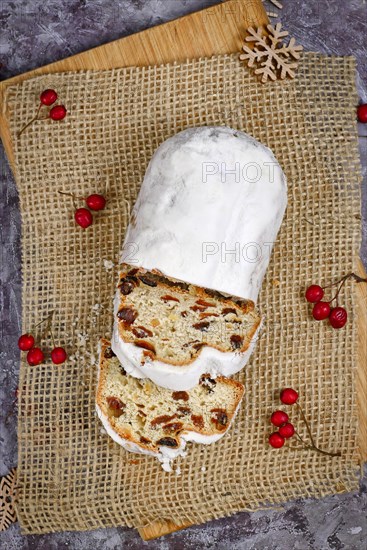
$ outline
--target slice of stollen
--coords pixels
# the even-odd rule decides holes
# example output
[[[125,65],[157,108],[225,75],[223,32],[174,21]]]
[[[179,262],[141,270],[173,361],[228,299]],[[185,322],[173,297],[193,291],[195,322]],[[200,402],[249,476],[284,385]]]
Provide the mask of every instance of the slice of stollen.
[[[112,343],[112,348],[124,365],[127,372],[133,376],[149,378],[160,386],[176,390],[186,390],[196,386],[202,374],[209,373],[213,376],[220,374],[229,375],[239,370],[255,342],[254,336],[260,325],[260,317],[251,301],[225,296],[218,292],[188,284],[143,268],[136,268],[123,264],[115,300],[115,326]]]
[[[244,392],[244,387],[240,382],[220,377],[213,379],[204,375],[197,386],[191,390],[174,392],[156,385],[147,379],[142,380],[129,376],[113,352],[108,341],[101,339],[98,381],[96,400],[96,410],[109,436],[129,451],[154,456],[160,460],[164,469],[169,471],[171,461],[178,456],[183,455],[187,440],[205,444],[214,443],[227,432],[238,409]]]

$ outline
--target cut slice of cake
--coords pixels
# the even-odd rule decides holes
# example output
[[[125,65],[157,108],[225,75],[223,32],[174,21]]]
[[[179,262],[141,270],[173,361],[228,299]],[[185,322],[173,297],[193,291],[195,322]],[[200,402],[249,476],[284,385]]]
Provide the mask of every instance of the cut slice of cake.
[[[115,300],[115,324],[112,342],[112,348],[130,375],[142,378],[147,377],[159,385],[174,390],[186,390],[195,386],[203,373],[227,376],[239,371],[246,363],[256,340],[255,335],[259,327],[261,319],[252,301],[226,296],[216,291],[195,286],[163,275],[158,272],[123,264]]]
[[[129,451],[155,456],[162,462],[163,468],[169,471],[171,460],[183,453],[187,441],[193,441],[205,444],[213,443],[219,439],[227,432],[238,409],[244,392],[244,387],[240,382],[222,377],[214,379],[204,375],[197,386],[189,391],[172,391],[158,386],[147,379],[142,380],[129,376],[112,350],[108,341],[101,340],[100,348],[99,375],[96,398],[97,413],[109,435],[119,444]]]

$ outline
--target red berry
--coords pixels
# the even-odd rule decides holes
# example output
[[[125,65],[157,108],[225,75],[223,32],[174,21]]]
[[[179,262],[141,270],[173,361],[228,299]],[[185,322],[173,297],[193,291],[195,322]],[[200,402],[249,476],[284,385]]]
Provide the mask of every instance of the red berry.
[[[291,437],[295,434],[295,429],[292,423],[287,423],[285,424],[279,428],[279,433],[283,438],[287,439]]]
[[[318,285],[311,285],[311,286],[307,288],[305,295],[307,301],[313,303],[318,302],[323,299],[324,294],[324,290]]]
[[[331,311],[329,319],[330,323],[331,324],[333,328],[338,329],[343,328],[347,321],[347,311],[342,307],[336,307],[331,310]]]
[[[362,104],[358,106],[357,111],[357,119],[358,117],[359,122],[366,123],[367,123],[367,104]]]
[[[36,347],[32,349],[27,353],[27,361],[31,366],[35,366],[41,364],[44,360],[44,355],[41,349]]]
[[[280,395],[280,399],[284,404],[291,405],[295,403],[298,399],[298,394],[294,389],[290,388],[286,388],[281,391]]]
[[[91,213],[88,209],[84,208],[80,208],[76,210],[75,215],[75,220],[78,225],[85,229],[90,226],[93,222],[93,217]]]
[[[27,351],[33,348],[35,341],[33,336],[29,334],[24,334],[22,335],[21,335],[18,341],[18,345],[19,349],[23,351]]]
[[[52,107],[50,111],[49,115],[52,120],[57,120],[55,121],[61,120],[65,118],[67,112],[65,107],[62,105],[57,105],[53,107]]]
[[[105,197],[99,194],[93,194],[89,196],[88,196],[86,200],[86,203],[88,207],[92,210],[97,211],[105,209],[106,201]]]
[[[314,307],[313,306],[312,314],[315,320],[323,320],[329,317],[331,309],[329,303],[320,301],[321,302],[316,303]]]
[[[278,427],[288,422],[289,417],[288,416],[285,412],[278,410],[271,415],[271,423],[276,426]]]
[[[273,432],[269,437],[269,443],[272,447],[276,448],[280,448],[284,445],[285,441],[285,439],[281,436],[279,432]]]
[[[51,89],[46,89],[41,93],[40,98],[41,103],[47,106],[51,105],[56,101],[58,96],[55,90]]]
[[[52,362],[55,364],[59,364],[64,363],[67,358],[67,354],[64,348],[60,347],[57,347],[52,350],[51,355]]]

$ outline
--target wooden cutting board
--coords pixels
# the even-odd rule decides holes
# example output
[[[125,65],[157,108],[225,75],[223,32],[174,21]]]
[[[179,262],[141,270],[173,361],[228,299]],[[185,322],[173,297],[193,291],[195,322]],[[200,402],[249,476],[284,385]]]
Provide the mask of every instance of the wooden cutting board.
[[[115,68],[161,64],[175,61],[182,62],[188,59],[240,51],[248,26],[258,26],[269,22],[261,0],[229,0],[221,4],[96,48],[77,55],[17,76],[0,83],[0,134],[10,163],[14,171],[14,155],[6,109],[4,102],[4,95],[7,87],[38,75],[57,72],[85,70],[90,69],[101,70]],[[359,359],[357,378],[360,419],[360,444],[363,456],[367,458],[367,341],[367,284],[357,284],[358,308]],[[189,523],[177,524],[168,519],[162,519],[138,531],[145,541],[188,527]],[[366,276],[360,260],[358,274]]]
[[[6,110],[4,110],[4,94],[7,87],[39,75],[59,72],[85,70],[101,70],[134,66],[142,66],[169,63],[174,61],[183,62],[190,59],[240,51],[248,26],[261,26],[269,22],[261,0],[230,0],[223,3],[101,46],[96,48],[14,77],[0,83],[0,134],[10,163],[14,170],[14,156]]]

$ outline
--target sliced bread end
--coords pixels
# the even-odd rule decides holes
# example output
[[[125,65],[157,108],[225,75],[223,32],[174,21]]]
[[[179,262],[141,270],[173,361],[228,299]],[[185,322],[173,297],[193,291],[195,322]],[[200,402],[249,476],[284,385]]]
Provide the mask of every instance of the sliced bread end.
[[[199,384],[190,390],[175,392],[157,385],[147,379],[138,379],[128,375],[111,349],[110,344],[107,340],[101,340],[100,347],[99,374],[96,399],[97,412],[109,435],[129,451],[154,455],[167,454],[172,457],[181,453],[187,441],[196,441],[202,443],[212,443],[224,435],[228,430],[240,404],[245,388],[240,382],[223,377],[211,378],[207,375],[203,375]]]

